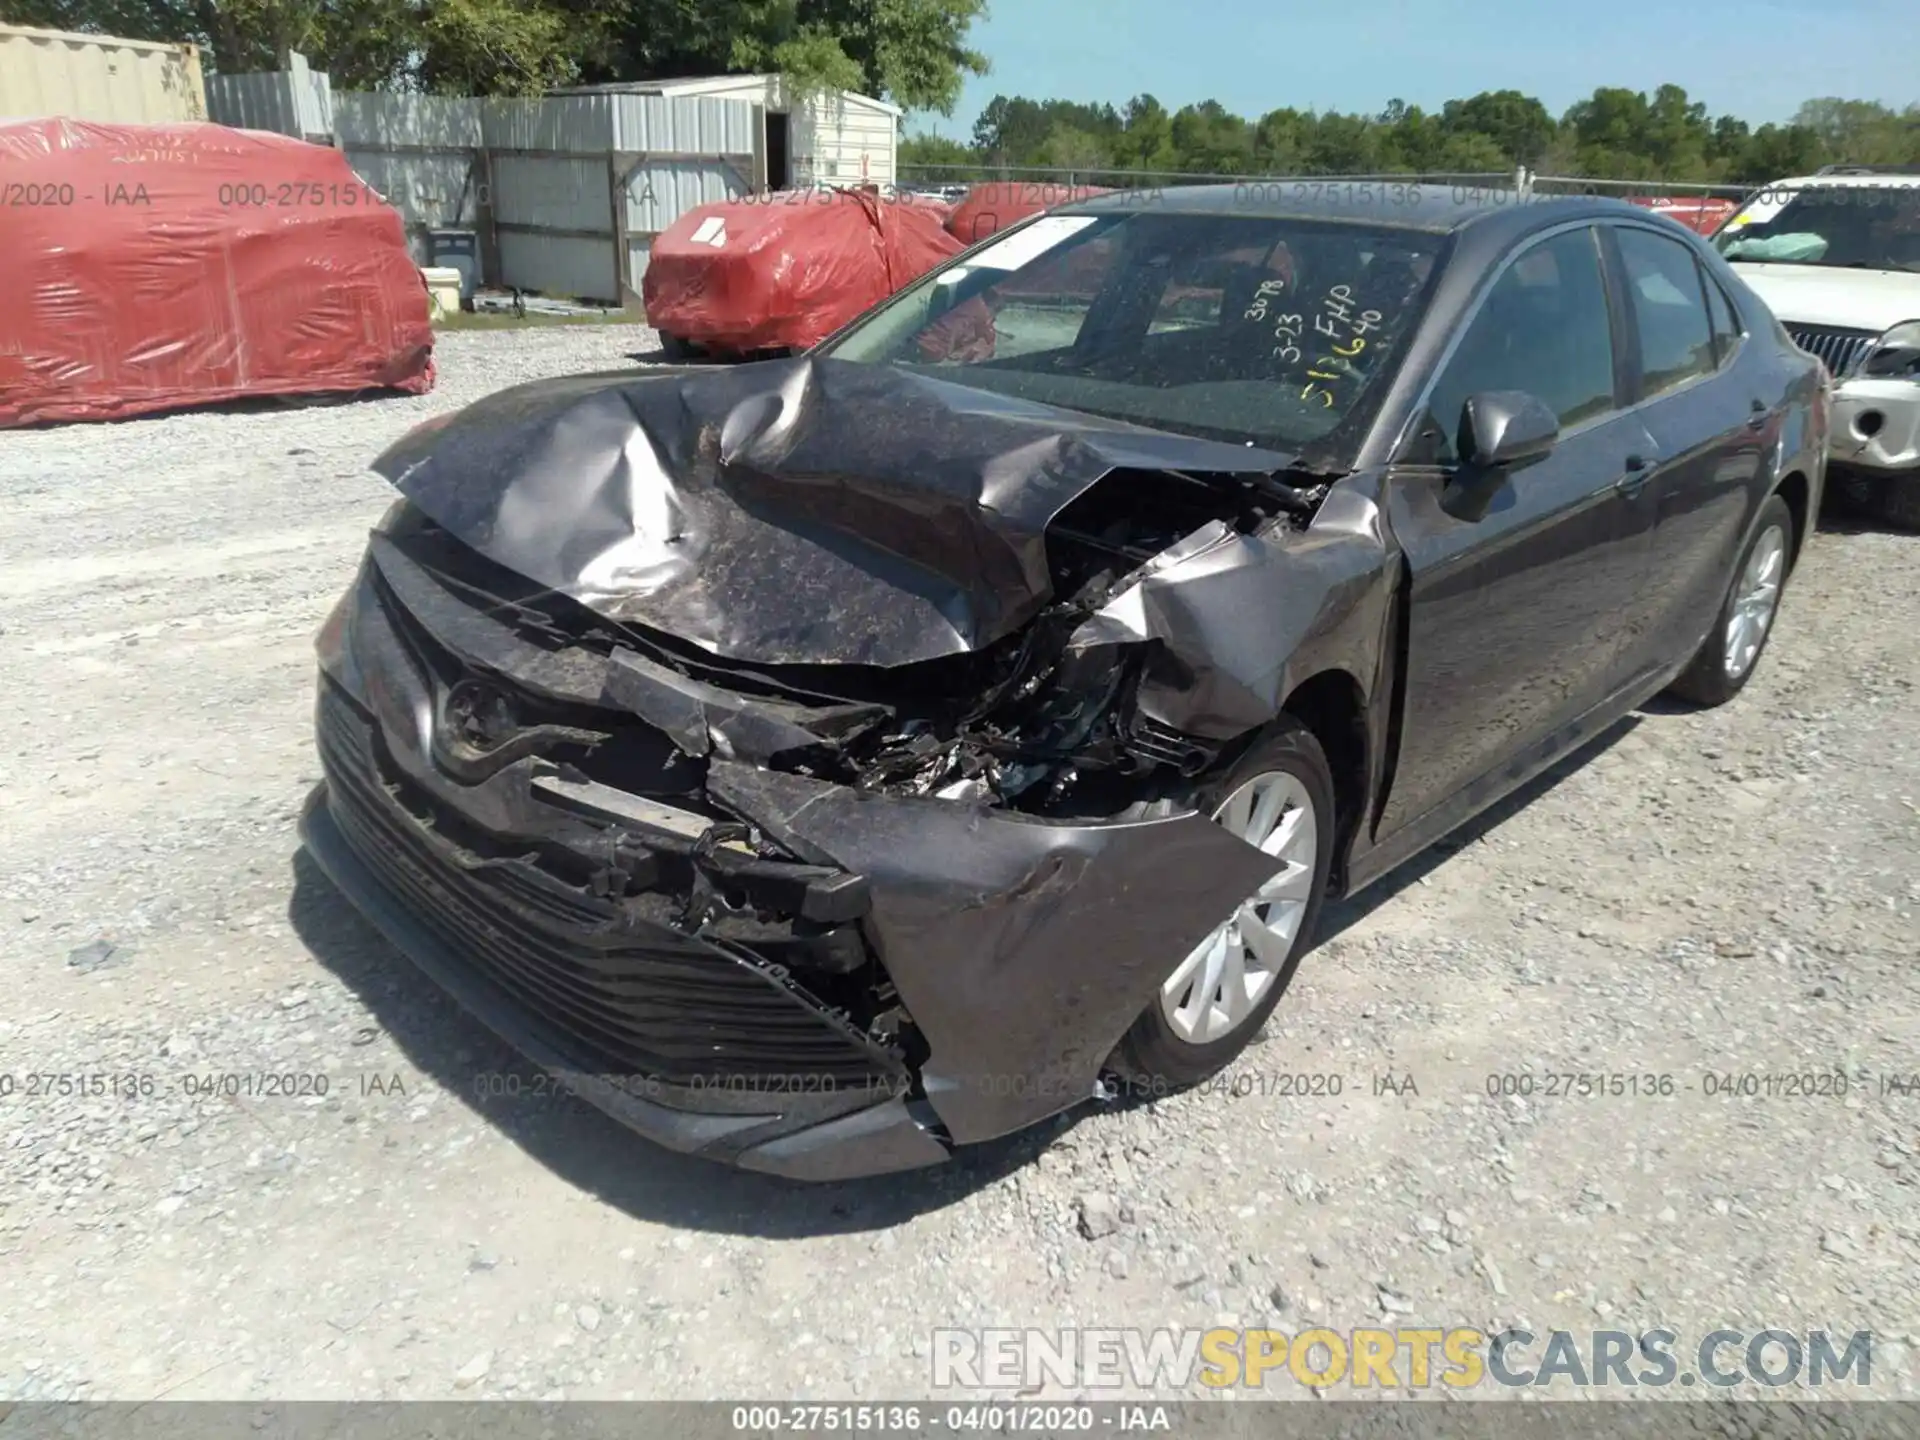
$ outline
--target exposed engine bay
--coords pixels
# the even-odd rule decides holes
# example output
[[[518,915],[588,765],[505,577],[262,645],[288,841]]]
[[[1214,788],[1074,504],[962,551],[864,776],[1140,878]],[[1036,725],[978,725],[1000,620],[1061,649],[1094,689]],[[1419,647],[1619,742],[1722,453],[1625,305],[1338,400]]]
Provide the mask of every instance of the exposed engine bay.
[[[1099,419],[882,367],[806,358],[622,385],[600,376],[501,395],[449,425],[430,421],[378,463],[410,503],[381,542],[434,580],[444,602],[497,618],[552,654],[577,649],[609,660],[604,685],[585,687],[601,713],[511,718],[466,696],[455,724],[500,753],[567,752],[604,771],[625,743],[605,710],[638,714],[693,761],[711,754],[879,794],[935,797],[1056,817],[1121,816],[1205,769],[1224,741],[1271,716],[1272,702],[1251,690],[1274,677],[1248,626],[1249,582],[1271,585],[1280,554],[1316,514],[1332,478],[1297,469],[1291,456]],[[1213,665],[1211,625],[1262,665],[1243,674]],[[1192,697],[1201,724],[1182,724],[1182,697]],[[624,784],[645,778],[614,762]]]
[[[1308,478],[1121,470],[1079,495],[1047,527],[1045,539],[1053,598],[1023,629],[975,652],[898,666],[740,664],[640,624],[613,620],[485,559],[416,509],[403,509],[383,531],[389,549],[545,651],[605,656],[604,698],[650,723],[691,760],[714,754],[872,792],[1003,806],[1054,818],[1111,815],[1153,800],[1168,784],[1204,771],[1218,746],[1158,725],[1138,713],[1132,701],[1149,670],[1179,665],[1157,642],[1078,644],[1080,628],[1140,572],[1180,541],[1211,525],[1249,536],[1272,524],[1305,526],[1327,487]],[[474,774],[531,753],[568,757],[596,779],[686,799],[692,772],[639,774],[631,740],[601,712],[559,705],[530,716],[496,690],[455,682],[447,696],[445,724],[466,743],[444,759]]]

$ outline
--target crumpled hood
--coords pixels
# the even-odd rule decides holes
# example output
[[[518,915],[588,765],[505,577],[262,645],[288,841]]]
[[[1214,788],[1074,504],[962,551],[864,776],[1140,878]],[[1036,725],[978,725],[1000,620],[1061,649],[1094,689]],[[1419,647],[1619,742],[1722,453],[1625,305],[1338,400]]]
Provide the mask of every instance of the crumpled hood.
[[[1920,318],[1920,273],[1811,265],[1751,263],[1735,260],[1732,268],[1784,323],[1819,325],[1882,331],[1904,321]]]
[[[652,376],[627,371],[518,386],[415,430],[384,452],[374,467],[421,511],[482,555],[615,620],[638,622],[678,636],[724,658],[748,662],[901,665],[981,648],[1019,629],[1052,598],[1043,532],[1064,507],[1116,469],[1265,473],[1285,469],[1292,456],[1125,425],[883,367],[805,357]]]

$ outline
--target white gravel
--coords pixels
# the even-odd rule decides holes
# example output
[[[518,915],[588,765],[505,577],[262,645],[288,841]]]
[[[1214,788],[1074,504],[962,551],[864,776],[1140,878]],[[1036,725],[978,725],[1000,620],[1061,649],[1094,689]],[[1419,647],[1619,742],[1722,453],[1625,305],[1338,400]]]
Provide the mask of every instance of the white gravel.
[[[917,1176],[811,1190],[721,1171],[653,1149],[571,1099],[473,1099],[476,1074],[534,1078],[389,950],[297,855],[292,819],[313,781],[311,638],[390,495],[364,464],[413,422],[526,378],[625,365],[654,339],[636,326],[448,335],[429,396],[0,434],[0,687],[13,713],[0,778],[0,1152],[0,1398],[903,1397],[927,1393],[935,1327],[1261,1324],[1674,1328],[1689,1343],[1715,1328],[1874,1330],[1876,1393],[1913,1393],[1920,1320],[1920,1098],[1881,1094],[1881,1076],[1920,1073],[1914,910],[1920,907],[1920,539],[1829,528],[1796,577],[1762,674],[1727,710],[1647,713],[1422,864],[1342,909],[1263,1041],[1235,1070],[1247,1095],[1208,1093],[1080,1118]],[[1674,1075],[1673,1097],[1489,1098],[1489,1073]],[[1704,1098],[1704,1073],[1847,1071],[1848,1098]],[[147,1077],[155,1093],[128,1098],[28,1092],[32,1075]],[[1302,1101],[1273,1093],[1286,1073],[1340,1075],[1342,1094]],[[327,1097],[257,1094],[259,1075],[326,1075]],[[188,1096],[186,1077],[225,1075],[256,1094]]]

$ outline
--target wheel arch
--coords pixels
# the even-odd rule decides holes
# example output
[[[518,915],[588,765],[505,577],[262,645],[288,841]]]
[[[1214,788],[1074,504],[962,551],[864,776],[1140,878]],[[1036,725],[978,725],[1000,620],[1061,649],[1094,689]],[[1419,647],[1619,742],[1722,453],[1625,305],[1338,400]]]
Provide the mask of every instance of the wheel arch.
[[[1786,502],[1794,522],[1793,544],[1789,557],[1789,568],[1796,566],[1813,525],[1811,481],[1798,468],[1790,470],[1777,481],[1772,493],[1780,495]]]
[[[1368,809],[1371,752],[1368,703],[1363,683],[1347,669],[1325,668],[1297,683],[1282,704],[1280,718],[1294,720],[1312,733],[1325,753],[1334,788],[1336,808],[1335,864],[1337,870]]]

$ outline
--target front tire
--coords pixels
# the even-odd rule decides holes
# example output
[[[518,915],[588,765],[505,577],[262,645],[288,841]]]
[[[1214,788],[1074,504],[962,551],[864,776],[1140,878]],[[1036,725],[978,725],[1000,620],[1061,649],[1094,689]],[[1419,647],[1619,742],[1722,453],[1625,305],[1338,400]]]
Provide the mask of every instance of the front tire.
[[[1288,867],[1234,910],[1194,950],[1171,965],[1159,991],[1123,1037],[1110,1064],[1128,1081],[1152,1083],[1155,1093],[1188,1088],[1219,1072],[1254,1039],[1290,984],[1303,955],[1311,946],[1325,897],[1336,837],[1335,791],[1324,751],[1310,730],[1288,718],[1221,776],[1201,788],[1191,803],[1251,843],[1288,860]]]
[[[1671,694],[1700,706],[1711,707],[1726,703],[1742,690],[1755,670],[1770,638],[1791,566],[1795,529],[1792,511],[1777,493],[1764,504],[1753,534],[1736,565],[1717,622],[1686,670],[1668,687]]]

